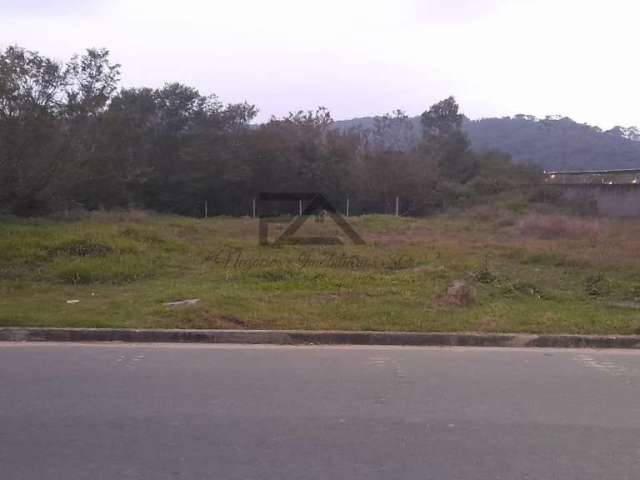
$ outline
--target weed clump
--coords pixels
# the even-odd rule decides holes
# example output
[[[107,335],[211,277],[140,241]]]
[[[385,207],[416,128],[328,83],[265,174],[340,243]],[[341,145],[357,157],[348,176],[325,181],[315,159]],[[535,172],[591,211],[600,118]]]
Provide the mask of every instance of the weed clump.
[[[610,286],[608,281],[603,274],[598,274],[587,277],[585,284],[585,293],[591,297],[600,297],[608,294],[610,290]]]
[[[494,283],[499,278],[490,270],[489,266],[488,259],[485,259],[484,263],[481,269],[477,272],[473,274],[474,280],[482,284],[488,285]]]
[[[536,285],[532,283],[528,282],[511,282],[504,287],[502,291],[505,296],[509,296],[520,295],[536,298],[540,300],[544,298],[545,296],[542,290]]]
[[[109,254],[113,253],[113,249],[110,245],[92,240],[86,239],[72,239],[58,244],[50,248],[49,249],[49,254],[54,256],[59,254],[76,257],[103,257]]]

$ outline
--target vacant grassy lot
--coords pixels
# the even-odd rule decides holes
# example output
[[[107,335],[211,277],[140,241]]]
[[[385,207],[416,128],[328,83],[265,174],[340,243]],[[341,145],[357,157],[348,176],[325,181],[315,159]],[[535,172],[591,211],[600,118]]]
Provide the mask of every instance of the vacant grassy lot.
[[[190,219],[141,213],[95,214],[76,222],[3,220],[0,224],[0,326],[40,326],[162,328],[269,328],[582,333],[640,334],[640,222],[606,222],[558,216],[518,216],[479,209],[462,215],[419,219],[370,216],[349,219],[359,233],[368,245],[258,247],[257,221],[245,218]],[[466,306],[454,305],[444,293],[454,280],[464,280],[473,290],[474,303]],[[340,233],[332,221],[310,219],[300,232]],[[196,307],[170,308],[164,303],[194,298],[202,300]]]

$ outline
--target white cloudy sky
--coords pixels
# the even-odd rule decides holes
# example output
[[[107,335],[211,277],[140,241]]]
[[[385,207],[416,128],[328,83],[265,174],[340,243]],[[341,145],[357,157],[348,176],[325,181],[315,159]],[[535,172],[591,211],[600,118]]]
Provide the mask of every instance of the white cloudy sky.
[[[382,113],[399,108],[416,115],[436,101],[453,93],[470,118],[526,113],[535,115],[560,114],[607,128],[617,124],[640,125],[640,3],[636,0],[283,0],[93,0],[0,0],[0,46],[16,44],[62,59],[91,46],[110,48],[114,59],[123,65],[123,86],[160,86],[166,81],[181,81],[231,102],[246,100],[259,106],[261,120],[293,110],[327,106],[338,119]]]

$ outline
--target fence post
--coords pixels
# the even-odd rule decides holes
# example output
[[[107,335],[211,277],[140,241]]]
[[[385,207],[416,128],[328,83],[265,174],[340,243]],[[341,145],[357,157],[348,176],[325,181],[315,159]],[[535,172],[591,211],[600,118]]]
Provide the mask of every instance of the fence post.
[[[395,211],[395,215],[396,217],[399,216],[399,197],[396,197]]]
[[[302,216],[303,211],[302,210],[302,200],[299,200],[299,216]]]
[[[350,215],[350,201],[349,197],[347,197],[346,204],[346,216],[349,217]]]
[[[256,216],[256,199],[254,198],[252,202],[252,216],[255,220]]]
[[[204,218],[207,219],[208,217],[208,201],[205,201],[204,210]]]

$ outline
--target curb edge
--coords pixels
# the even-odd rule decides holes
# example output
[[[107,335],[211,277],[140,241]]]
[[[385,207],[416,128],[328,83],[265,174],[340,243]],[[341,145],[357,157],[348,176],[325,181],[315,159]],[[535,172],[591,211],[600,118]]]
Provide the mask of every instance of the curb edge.
[[[0,342],[120,342],[143,343],[207,343],[297,345],[354,345],[431,346],[517,347],[558,348],[604,348],[640,349],[640,336],[555,335],[521,334],[443,333],[413,332],[335,331],[275,330],[196,330],[162,329],[155,330],[90,328],[31,328],[5,327],[0,329]]]

